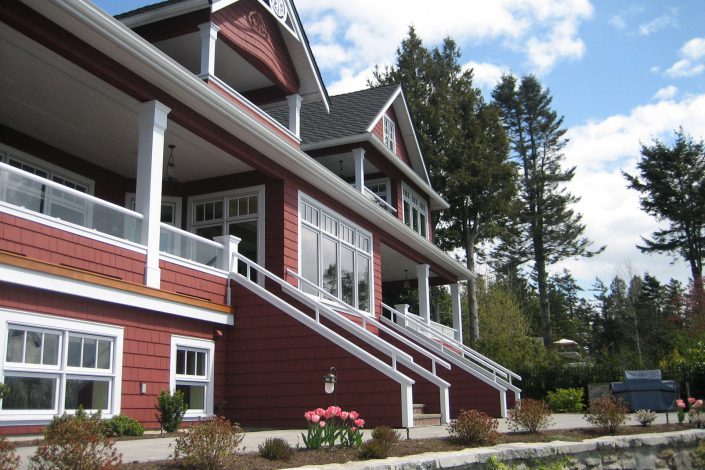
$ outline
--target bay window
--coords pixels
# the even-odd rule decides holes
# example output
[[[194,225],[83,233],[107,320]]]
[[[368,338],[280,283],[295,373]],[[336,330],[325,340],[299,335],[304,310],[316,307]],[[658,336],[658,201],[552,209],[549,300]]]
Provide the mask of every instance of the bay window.
[[[0,405],[0,421],[48,420],[55,415],[66,412],[72,413],[80,407],[93,411],[100,411],[107,416],[119,413],[123,332],[122,328],[19,311],[0,309],[3,315],[0,331],[3,347],[1,381],[10,388]]]
[[[329,294],[362,311],[371,312],[372,260],[372,236],[368,233],[320,204],[303,196],[300,200],[300,242],[299,246],[300,272],[302,277]],[[301,289],[308,293],[316,294],[316,290],[304,284]]]

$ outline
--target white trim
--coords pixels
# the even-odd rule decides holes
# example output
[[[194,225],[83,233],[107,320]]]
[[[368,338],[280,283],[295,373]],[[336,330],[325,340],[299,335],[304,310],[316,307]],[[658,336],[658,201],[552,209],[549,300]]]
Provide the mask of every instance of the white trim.
[[[402,208],[402,222],[406,225],[415,233],[424,238],[429,238],[430,232],[430,216],[429,205],[427,201],[408,185],[402,182]],[[419,231],[414,230],[413,226],[414,222],[413,213],[414,208],[418,213],[418,225]],[[409,212],[410,220],[406,221],[406,214],[404,210],[404,202],[408,202],[410,208]],[[409,197],[407,199],[404,195],[405,191],[409,193]],[[421,215],[423,215],[425,219],[425,224],[422,223]],[[415,196],[417,203],[412,202]],[[420,233],[422,229],[424,233]]]
[[[8,204],[0,201],[0,212],[6,213],[10,215],[64,231],[121,248],[131,250],[141,254],[146,255],[146,247],[131,241],[110,235],[43,214],[20,207]]]
[[[166,203],[172,203],[176,206],[175,215],[175,224],[170,224],[180,229],[182,222],[182,210],[183,198],[178,196],[162,195],[162,206]],[[134,192],[127,192],[125,195],[125,207],[133,211],[135,206],[136,200],[136,196]]]
[[[341,262],[341,249],[342,245],[353,250],[354,281],[353,295],[355,303],[352,307],[367,315],[374,316],[375,312],[375,267],[374,238],[372,233],[355,223],[303,192],[299,190],[297,208],[298,252],[298,262],[297,271],[302,274],[302,258],[301,254],[302,244],[302,226],[301,205],[303,201],[319,210],[319,220],[324,212],[338,221],[338,234],[333,236],[320,227],[316,228],[321,236],[325,236],[330,239],[335,239],[339,267]],[[358,254],[369,258],[369,312],[359,309],[359,303],[357,259]],[[340,236],[340,223],[350,226],[361,235],[369,239],[369,252],[366,252],[358,247],[357,236],[352,245],[342,240]],[[342,300],[342,288],[340,276],[338,276],[338,293],[335,297]],[[320,248],[319,250],[319,260],[318,275],[321,276],[320,261]],[[311,226],[307,222],[304,226]],[[317,286],[320,287],[320,278]],[[318,298],[318,294],[313,296]]]
[[[365,185],[369,191],[373,191],[368,187],[371,185],[377,185],[384,184],[386,187],[386,196],[384,199],[386,203],[392,206],[391,195],[391,179],[388,177],[383,177],[367,180],[365,180]]]
[[[182,382],[188,382],[206,386],[205,409],[201,412],[186,412],[184,419],[195,419],[213,414],[214,400],[214,365],[215,345],[214,341],[190,337],[181,336],[172,334],[171,338],[169,380],[169,389],[173,394],[176,389],[177,381]],[[176,373],[176,353],[179,346],[196,349],[204,350],[207,354],[207,365],[206,378],[177,378]]]
[[[402,91],[401,86],[398,86],[396,90],[390,97],[387,101],[381,108],[377,115],[375,116],[368,126],[366,131],[371,134],[375,126],[384,115],[386,115],[387,111],[392,104],[396,99]]]
[[[0,307],[0,369],[3,374],[53,378],[57,380],[54,412],[48,414],[45,410],[8,412],[0,410],[0,423],[5,426],[12,425],[45,424],[55,416],[64,412],[64,408],[66,380],[84,377],[99,380],[109,380],[112,384],[109,390],[109,412],[102,414],[105,419],[121,413],[124,327],[76,319],[61,318],[56,316]],[[60,334],[59,351],[59,364],[57,368],[47,368],[36,371],[32,368],[6,363],[7,329],[10,324],[25,327],[56,331]],[[112,346],[111,355],[112,362],[110,371],[94,369],[69,368],[67,364],[68,345],[66,340],[71,332],[84,336],[110,338]]]
[[[12,266],[0,264],[0,278],[7,282],[65,294],[65,293],[106,302],[129,306],[203,321],[227,325],[234,325],[233,315],[186,304],[104,286]]]
[[[386,113],[382,117],[383,129],[383,143],[396,155],[397,148],[396,135],[396,124],[394,120]]]
[[[215,267],[213,267],[199,263],[164,252],[160,252],[160,259],[167,262],[171,263],[190,269],[196,270],[208,274],[228,279],[228,272]]]

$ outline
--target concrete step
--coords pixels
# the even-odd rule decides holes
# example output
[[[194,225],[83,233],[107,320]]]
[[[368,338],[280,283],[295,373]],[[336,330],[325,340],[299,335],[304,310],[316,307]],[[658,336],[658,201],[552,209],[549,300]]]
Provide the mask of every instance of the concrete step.
[[[436,426],[441,425],[441,414],[414,414],[414,427],[431,426]]]
[[[423,414],[425,408],[425,404],[413,404],[413,413],[416,414]]]

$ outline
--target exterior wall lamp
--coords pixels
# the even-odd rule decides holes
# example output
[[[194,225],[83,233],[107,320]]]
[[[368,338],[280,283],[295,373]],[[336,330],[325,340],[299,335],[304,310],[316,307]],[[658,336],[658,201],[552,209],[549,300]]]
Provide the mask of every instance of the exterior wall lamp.
[[[331,367],[330,372],[323,377],[324,381],[324,389],[327,394],[332,394],[335,390],[335,386],[337,382],[337,372],[335,367]]]

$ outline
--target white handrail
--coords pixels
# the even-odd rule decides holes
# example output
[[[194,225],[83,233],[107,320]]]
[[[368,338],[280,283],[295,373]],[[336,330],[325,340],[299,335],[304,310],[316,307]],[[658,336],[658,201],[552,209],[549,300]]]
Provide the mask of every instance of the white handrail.
[[[174,232],[179,235],[192,239],[198,242],[203,244],[212,246],[216,248],[223,249],[223,244],[214,241],[200,236],[198,235],[161,222],[160,227],[168,231]]]
[[[435,369],[436,364],[450,370],[450,364],[412,341],[399,334],[395,331],[377,320],[374,316],[371,317],[364,312],[356,309],[309,281],[290,269],[287,269],[287,273],[300,281],[302,281],[309,287],[314,289],[320,294],[326,297],[326,299],[332,301],[336,304],[335,308],[343,311],[348,314],[362,318],[363,328],[368,323],[381,330],[430,359]]]
[[[494,375],[498,372],[511,384],[512,377],[521,380],[519,375],[472,349],[454,339],[441,334],[431,328],[419,319],[413,316],[407,315],[383,303],[382,306],[394,315],[412,323],[435,340],[447,343],[453,348],[458,349],[463,352],[462,357],[468,357],[492,372]],[[440,348],[443,349],[443,343]]]
[[[50,180],[16,168],[10,165],[0,162],[0,169],[13,173],[21,177],[36,181],[45,186],[65,192],[73,196],[116,211],[133,217],[142,220],[143,216],[142,214],[104,200],[91,195],[60,184]]]

